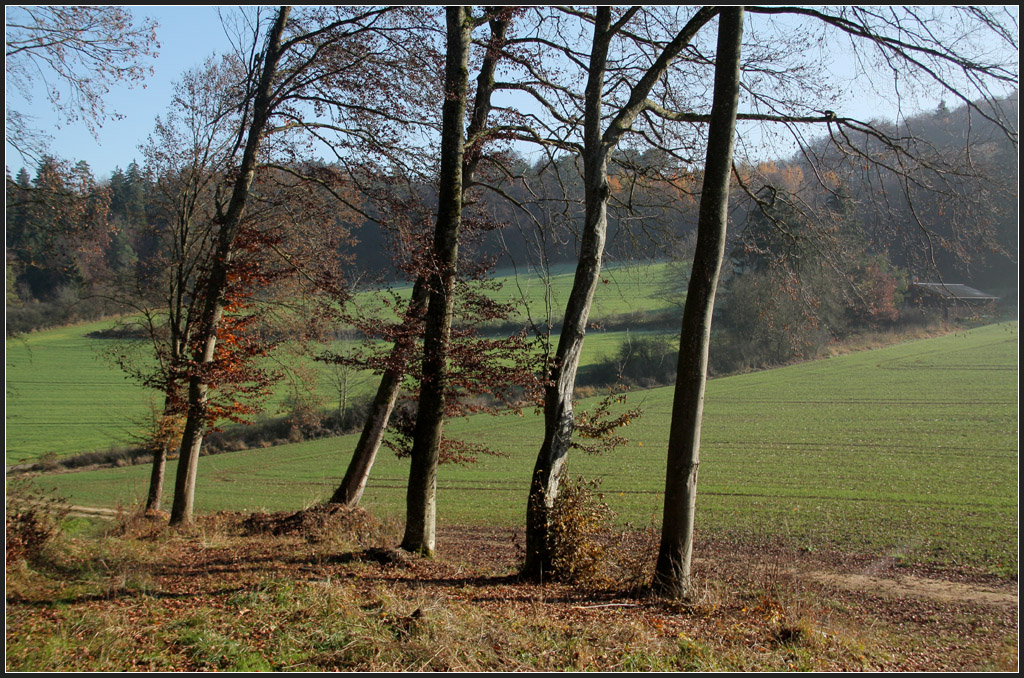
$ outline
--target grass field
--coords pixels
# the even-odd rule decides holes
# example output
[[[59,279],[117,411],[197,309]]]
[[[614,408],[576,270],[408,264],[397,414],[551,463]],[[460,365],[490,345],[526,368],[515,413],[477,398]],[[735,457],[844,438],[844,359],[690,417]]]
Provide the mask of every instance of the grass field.
[[[1017,572],[1017,405],[1017,323],[1008,323],[769,371],[714,380],[708,384],[698,508],[699,530],[784,541],[810,550],[827,549],[883,554],[889,558],[969,566],[1006,576]],[[356,439],[352,436],[201,458],[196,503],[199,510],[295,509],[326,498],[343,473]],[[439,475],[438,517],[441,524],[485,524],[518,528],[523,520],[527,483],[541,435],[540,418],[531,412],[522,417],[478,417],[450,424],[451,434],[492,445],[507,456],[482,458],[476,465],[443,467]],[[642,404],[646,414],[626,430],[630,445],[606,456],[590,457],[577,453],[570,459],[570,473],[601,479],[604,495],[621,520],[640,525],[659,522],[671,388],[632,393],[629,405]],[[39,482],[81,505],[132,506],[145,495],[148,467],[130,467],[41,477]],[[408,464],[384,450],[364,496],[364,506],[381,515],[401,515]]]
[[[157,394],[133,383],[103,355],[111,348],[112,340],[87,337],[89,333],[108,328],[113,321],[100,321],[29,334],[6,343],[6,464],[33,460],[51,454],[60,457],[132,443],[161,402]],[[605,277],[609,284],[600,286],[592,315],[595,322],[640,308],[648,312],[663,310],[668,304],[659,297],[666,264],[610,268]],[[339,399],[333,367],[279,351],[278,358],[283,366],[306,368],[305,378],[316,376],[316,393],[328,409],[335,407]],[[502,298],[517,299],[528,305],[535,320],[544,317],[544,294],[540,279],[522,276],[518,282],[510,272],[502,278]],[[581,365],[585,366],[613,354],[627,333],[592,331],[589,336]],[[556,310],[564,303],[572,283],[572,273],[556,268],[550,282]],[[273,394],[265,404],[265,416],[281,416],[292,382],[287,378],[278,383]],[[352,375],[349,394],[352,399],[370,395],[377,382],[371,373]],[[343,344],[339,341],[332,348],[337,351]]]
[[[596,294],[591,316],[595,321],[614,316],[629,314],[639,310],[649,313],[655,313],[673,308],[673,304],[666,294],[667,278],[673,272],[668,263],[656,263],[651,265],[607,266],[602,271],[602,282]],[[573,285],[575,265],[552,266],[550,279],[546,282],[540,278],[520,272],[518,278],[512,270],[499,271],[502,288],[498,298],[514,302],[519,310],[519,317],[526,319],[528,310],[533,319],[544,318],[546,290],[550,289],[553,316],[560,319]]]
[[[126,443],[149,411],[150,392],[128,381],[121,372],[102,359],[101,352],[106,342],[87,338],[87,333],[110,326],[109,320],[43,331],[6,342],[6,458],[8,464],[31,459],[53,452],[59,456]]]
[[[134,384],[102,356],[110,340],[88,338],[87,333],[108,327],[111,322],[103,321],[36,333],[21,340],[7,342],[6,460],[8,464],[34,460],[51,453],[57,457],[132,443],[160,402],[156,393]],[[291,356],[289,362],[307,367],[316,378],[316,391],[328,409],[337,406],[339,397],[331,366],[304,358]],[[620,343],[626,339],[628,332],[590,332],[582,362],[583,367],[615,354]],[[350,377],[350,398],[370,396],[378,381],[370,372],[359,372]],[[287,379],[279,383],[275,393],[265,405],[265,417],[282,414],[290,383]]]

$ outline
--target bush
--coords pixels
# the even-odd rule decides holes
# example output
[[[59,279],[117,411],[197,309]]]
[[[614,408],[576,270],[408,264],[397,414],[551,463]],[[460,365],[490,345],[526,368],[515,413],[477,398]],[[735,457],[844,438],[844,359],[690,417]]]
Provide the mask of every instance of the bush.
[[[556,580],[585,585],[602,584],[607,578],[604,572],[606,550],[600,536],[611,533],[614,514],[597,490],[600,484],[598,480],[588,481],[578,478],[574,480],[565,475],[561,480],[559,492],[549,515],[551,528],[550,532],[553,575]]]
[[[25,482],[11,481],[8,486],[6,512],[6,564],[10,565],[20,560],[34,560],[43,550],[60,532],[60,524],[71,508],[61,500],[45,494]]]
[[[720,307],[716,312],[710,357],[712,374],[722,374],[787,364],[799,359],[811,359],[821,355],[830,342],[847,333],[845,312],[836,290],[828,290],[825,283],[808,274],[802,281],[769,272],[749,272],[742,275],[735,275],[723,287]]]
[[[596,384],[604,385],[617,383],[645,387],[674,384],[678,360],[678,351],[674,336],[659,334],[629,334],[619,346],[614,357],[606,357],[600,362],[581,370],[579,380],[591,385]]]

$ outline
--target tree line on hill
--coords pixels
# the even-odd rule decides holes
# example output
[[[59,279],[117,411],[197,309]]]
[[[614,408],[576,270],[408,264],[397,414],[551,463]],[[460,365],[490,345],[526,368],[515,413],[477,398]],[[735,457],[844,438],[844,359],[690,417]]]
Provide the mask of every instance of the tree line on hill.
[[[574,413],[579,358],[604,260],[682,254],[692,261],[685,284],[661,546],[653,587],[665,595],[688,596],[702,407],[716,294],[725,265],[731,310],[742,300],[790,327],[891,321],[905,270],[954,275],[974,251],[991,257],[980,269],[998,278],[1016,258],[1015,197],[993,197],[1006,187],[986,177],[1016,155],[1015,104],[998,94],[1018,86],[1014,65],[982,59],[968,41],[949,42],[964,21],[1016,54],[1015,34],[998,13],[983,9],[910,10],[709,7],[647,9],[285,7],[250,11],[235,49],[183,75],[173,100],[144,147],[145,161],[98,183],[84,164],[71,166],[44,155],[35,174],[7,175],[8,317],[25,329],[63,311],[77,295],[97,312],[126,311],[153,359],[120,358],[123,369],[164,397],[159,454],[155,454],[149,506],[159,507],[166,460],[179,451],[171,524],[190,524],[202,440],[220,422],[250,416],[277,377],[261,360],[287,341],[315,346],[339,326],[357,327],[369,340],[357,355],[319,354],[328,363],[369,366],[382,376],[348,472],[333,500],[356,504],[402,387],[416,397],[397,427],[411,460],[403,550],[433,554],[438,463],[481,452],[443,434],[446,419],[480,409],[472,397],[487,394],[515,407],[534,401],[546,422],[526,505],[526,577],[541,577],[552,571],[552,517],[568,455],[584,436],[612,440],[631,415]],[[958,98],[963,107],[937,113],[960,130],[948,133],[925,117],[896,126],[844,116],[825,108],[837,92],[808,51],[840,37],[908,79]],[[486,294],[487,273],[499,255],[544,272],[560,260],[575,264],[574,283],[556,333],[551,313],[509,337],[483,337],[478,328],[511,312]],[[766,164],[734,159],[735,140],[752,126],[780,126],[801,143],[797,159]],[[354,293],[382,271],[411,285],[411,295],[382,294],[378,312],[369,312]],[[532,144],[543,159],[526,163],[512,144]],[[792,321],[771,305],[789,297]],[[22,56],[45,55],[51,47],[38,42]],[[531,103],[496,103],[512,91]],[[823,131],[822,141],[806,142],[807,126]],[[775,20],[780,14],[803,27],[795,32]],[[324,147],[331,161],[311,159]]]
[[[1018,173],[1014,148],[1000,139],[997,125],[971,119],[966,105],[951,111],[944,102],[937,110],[914,117],[903,124],[914,139],[941,154],[970,153],[979,173],[975,179],[962,178],[955,194],[911,203],[892,177],[880,188],[866,175],[848,174],[838,195],[826,194],[807,177],[814,172],[800,156],[736,168],[748,181],[774,190],[776,203],[765,213],[746,194],[732,197],[730,232],[731,259],[738,269],[748,270],[754,258],[767,270],[770,258],[814,259],[796,250],[812,241],[806,210],[822,211],[820,203],[842,206],[839,221],[855,221],[859,233],[878,232],[878,242],[863,236],[856,248],[908,276],[959,282],[1012,293],[1015,287],[1018,244],[1016,186]],[[44,155],[33,174],[23,167],[7,181],[6,245],[7,249],[7,333],[11,334],[114,314],[123,309],[106,294],[104,284],[155,266],[166,247],[157,234],[167,218],[165,189],[152,167],[132,161],[106,178],[95,177],[86,162],[69,163]],[[482,211],[495,225],[476,246],[478,254],[493,258],[498,266],[513,264],[527,272],[574,261],[579,215],[564,206],[582,201],[575,162],[571,156],[532,164],[515,153],[508,163],[515,180],[502,188],[515,203],[492,192],[481,196]],[[680,171],[663,152],[615,153],[612,173],[616,202],[629,207],[610,212],[607,256],[622,263],[684,258],[696,229],[694,192],[699,172],[669,181],[665,174]],[[351,236],[343,254],[350,258],[351,277],[371,286],[401,281],[392,258],[391,234],[377,222],[351,212],[344,226]],[[646,200],[629,202],[633,169],[654,178],[645,188]],[[938,239],[931,255],[914,246],[913,232],[923,228]],[[783,231],[771,222],[788,218],[805,237],[788,232],[789,244],[782,244]],[[547,226],[531,233],[515,214],[516,204],[524,206],[533,225]],[[1015,116],[1017,94],[998,102],[1008,120]],[[823,139],[809,146],[808,152],[829,157],[829,143]],[[772,251],[759,251],[759,242],[777,235]],[[957,224],[961,219],[973,220],[978,230],[972,234]],[[682,301],[685,277],[670,294]],[[896,230],[875,226],[881,221],[896,222]],[[886,196],[883,215],[877,195]],[[418,189],[427,196],[431,189],[426,184]]]

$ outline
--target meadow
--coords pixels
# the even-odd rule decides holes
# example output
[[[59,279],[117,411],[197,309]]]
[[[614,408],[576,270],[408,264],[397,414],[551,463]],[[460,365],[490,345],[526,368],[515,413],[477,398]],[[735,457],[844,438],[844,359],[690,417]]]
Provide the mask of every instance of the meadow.
[[[698,510],[699,529],[703,535],[731,535],[782,543],[812,552],[826,550],[875,554],[900,561],[962,567],[1010,577],[1017,572],[1017,323],[1004,323],[773,370],[712,380],[707,389]],[[195,505],[201,511],[295,510],[324,500],[343,474],[356,439],[352,436],[202,457]],[[523,522],[527,484],[542,432],[538,414],[525,411],[522,416],[477,416],[449,424],[450,434],[493,447],[502,456],[484,456],[474,465],[441,467],[438,484],[438,519],[441,526],[476,524],[517,531]],[[624,430],[629,444],[601,457],[574,452],[568,473],[600,480],[602,494],[621,522],[641,527],[659,523],[672,388],[631,392],[627,406],[643,406],[644,415]],[[132,507],[144,497],[149,468],[142,466],[43,476],[37,481],[79,505]],[[382,517],[401,517],[408,463],[383,449],[367,487],[362,506]]]
[[[7,464],[36,460],[45,455],[60,458],[83,452],[134,444],[162,403],[157,394],[131,381],[106,357],[118,341],[89,336],[110,327],[113,321],[106,320],[41,331],[6,340]],[[610,267],[604,276],[607,283],[599,288],[592,316],[595,323],[626,314],[638,307],[651,314],[669,306],[663,297],[667,264]],[[264,405],[264,417],[284,415],[289,397],[306,388],[297,384],[296,373],[313,386],[313,391],[327,409],[335,407],[340,399],[334,367],[311,359],[309,355],[296,355],[280,350],[269,365],[286,373]],[[543,319],[546,289],[550,289],[553,308],[563,307],[572,284],[570,267],[555,267],[546,283],[536,276],[504,271],[496,279],[501,288],[491,293],[503,301],[515,301],[521,318]],[[613,354],[627,333],[595,330],[588,337],[583,367]],[[349,398],[369,396],[376,387],[376,378],[367,372],[350,375]],[[338,342],[329,347],[339,353],[356,342]],[[357,302],[369,305],[370,294]]]

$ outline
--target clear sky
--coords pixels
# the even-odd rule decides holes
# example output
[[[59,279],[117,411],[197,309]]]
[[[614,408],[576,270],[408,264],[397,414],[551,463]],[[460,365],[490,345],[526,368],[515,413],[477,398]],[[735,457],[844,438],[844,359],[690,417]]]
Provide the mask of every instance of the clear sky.
[[[119,113],[124,118],[106,120],[94,138],[83,123],[58,126],[58,120],[44,96],[37,94],[32,104],[26,104],[13,89],[6,92],[8,103],[14,108],[35,117],[35,126],[53,136],[50,152],[65,159],[87,161],[97,178],[107,178],[116,167],[126,167],[134,159],[141,161],[139,147],[152,129],[155,117],[165,109],[170,100],[173,84],[184,71],[200,64],[215,51],[223,52],[231,48],[216,8],[207,6],[173,7],[137,7],[132,10],[137,17],[151,17],[158,22],[159,57],[151,63],[155,72],[145,80],[145,87],[128,88],[122,85],[114,85],[107,99],[107,111]],[[899,114],[895,102],[869,96],[855,96],[847,101],[842,113],[863,119],[894,118]],[[939,100],[927,98],[904,102],[900,114],[911,115],[924,108],[934,107]],[[5,164],[14,174],[26,163],[17,152],[5,145]],[[836,77],[848,77],[853,69],[849,59],[841,56],[834,63]],[[787,154],[783,148],[777,148],[773,154]]]

